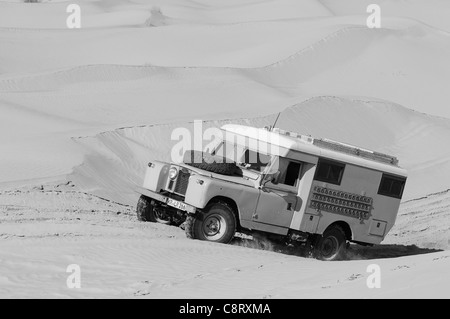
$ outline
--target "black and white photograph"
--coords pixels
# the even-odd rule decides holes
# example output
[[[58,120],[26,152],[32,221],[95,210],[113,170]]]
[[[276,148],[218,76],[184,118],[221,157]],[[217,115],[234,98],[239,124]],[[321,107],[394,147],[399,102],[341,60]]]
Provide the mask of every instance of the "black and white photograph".
[[[298,300],[313,299],[450,299],[450,0],[0,0],[0,299],[126,299],[165,300],[171,315],[209,317],[241,315],[280,315],[276,302]]]

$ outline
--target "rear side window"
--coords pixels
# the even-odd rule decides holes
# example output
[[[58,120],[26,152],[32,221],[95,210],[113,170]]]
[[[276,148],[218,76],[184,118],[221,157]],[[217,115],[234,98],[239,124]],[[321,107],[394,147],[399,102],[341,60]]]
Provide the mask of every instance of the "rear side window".
[[[378,193],[378,194],[390,197],[401,199],[403,194],[404,186],[405,188],[406,179],[404,178],[383,174],[379,188]]]
[[[314,179],[320,181],[338,185],[340,185],[344,173],[345,165],[334,161],[320,159],[318,163],[316,174]]]

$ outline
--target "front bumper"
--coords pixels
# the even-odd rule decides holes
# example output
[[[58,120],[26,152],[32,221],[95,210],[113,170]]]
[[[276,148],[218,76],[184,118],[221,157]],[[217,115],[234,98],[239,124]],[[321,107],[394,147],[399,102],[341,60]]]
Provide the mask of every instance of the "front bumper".
[[[161,194],[153,192],[147,189],[142,187],[138,187],[136,191],[141,194],[170,206],[175,208],[179,210],[186,211],[186,212],[191,214],[195,214],[197,208],[193,206],[185,203],[181,201],[175,200],[167,196],[165,196]]]

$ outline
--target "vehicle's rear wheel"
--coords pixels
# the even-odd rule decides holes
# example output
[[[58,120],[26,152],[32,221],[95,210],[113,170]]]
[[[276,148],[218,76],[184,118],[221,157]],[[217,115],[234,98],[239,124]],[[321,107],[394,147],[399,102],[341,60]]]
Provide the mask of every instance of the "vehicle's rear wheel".
[[[336,225],[326,230],[323,235],[319,237],[315,242],[314,247],[314,257],[320,260],[326,261],[330,261],[341,260],[345,259],[346,247],[346,238],[345,233],[342,228]]]
[[[187,218],[185,226],[185,231],[188,238],[196,239],[220,243],[229,243],[235,236],[237,225],[236,217],[231,207],[229,207],[226,203],[218,202],[219,203],[214,203],[207,206],[204,213],[198,213],[194,216],[190,215]]]
[[[169,216],[161,212],[152,204],[152,200],[146,196],[142,195],[139,200],[137,206],[137,217],[139,221],[148,222],[160,223],[165,224],[170,224],[171,220]]]

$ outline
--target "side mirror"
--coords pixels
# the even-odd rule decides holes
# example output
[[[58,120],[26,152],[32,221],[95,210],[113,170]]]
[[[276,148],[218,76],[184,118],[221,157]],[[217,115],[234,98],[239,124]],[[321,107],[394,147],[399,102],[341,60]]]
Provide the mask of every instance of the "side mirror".
[[[265,179],[263,183],[263,187],[264,186],[269,182],[270,182],[275,185],[277,185],[279,182],[279,180],[281,173],[280,171],[275,172],[277,173],[271,174],[266,175]]]
[[[279,182],[279,180],[281,173],[282,172],[278,171],[274,174],[273,175],[271,179],[271,183],[275,185],[277,185]]]

